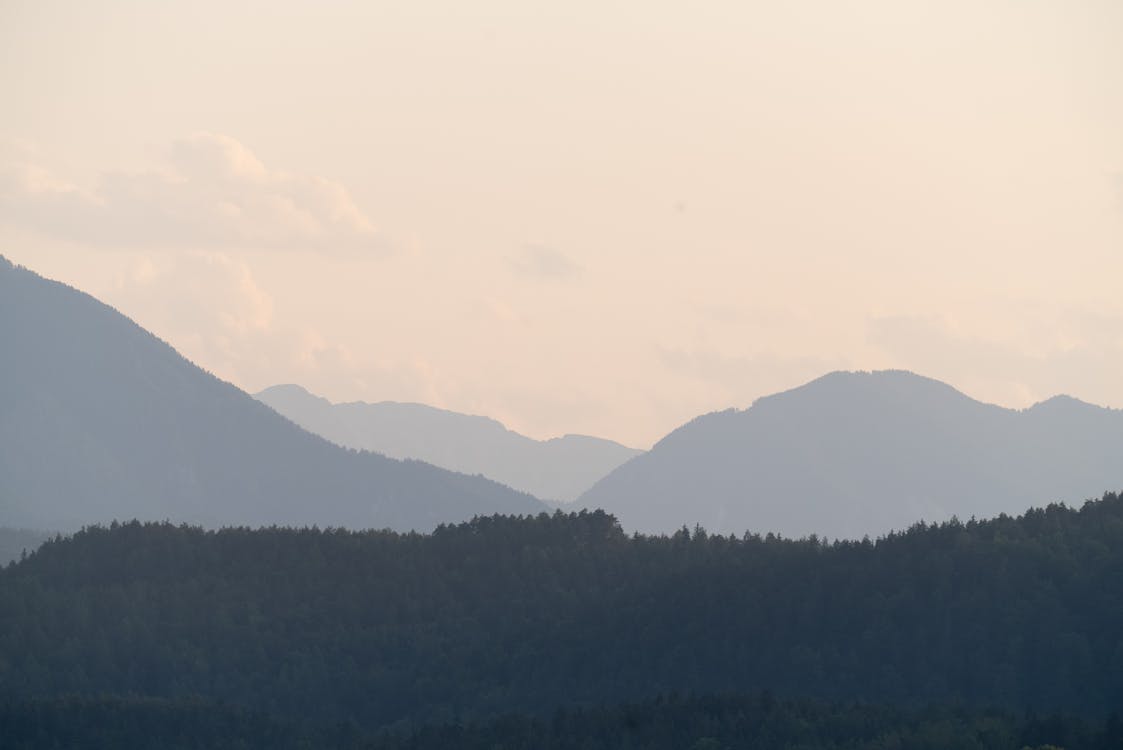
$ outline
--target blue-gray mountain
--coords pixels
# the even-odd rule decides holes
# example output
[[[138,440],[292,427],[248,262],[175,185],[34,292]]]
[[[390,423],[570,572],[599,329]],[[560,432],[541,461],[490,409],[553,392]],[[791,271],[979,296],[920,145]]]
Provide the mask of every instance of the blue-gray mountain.
[[[669,434],[649,451],[616,469],[582,496],[579,505],[604,509],[616,515],[626,529],[657,533],[700,524],[712,532],[739,533],[748,530],[798,536],[815,533],[834,538],[858,538],[904,528],[915,522],[1023,512],[1031,506],[1059,500],[1094,496],[1105,488],[1123,485],[1123,411],[1097,407],[1062,395],[1020,411],[979,402],[938,381],[901,371],[870,372],[836,372],[789,391],[763,398],[745,409],[704,414]]]
[[[81,292],[0,260],[0,526],[66,530],[115,519],[166,519],[209,525],[305,524],[427,530],[440,523],[464,520],[478,514],[539,512],[546,506],[532,497],[483,478],[457,474],[417,461],[403,461],[342,448],[307,432],[243,392],[196,367],[170,347],[116,311]]]
[[[605,439],[573,434],[540,442],[512,431],[494,419],[457,413],[415,403],[333,403],[296,385],[275,385],[254,396],[305,429],[343,446],[377,452],[395,458],[421,460],[447,469],[468,474],[480,474],[545,500],[572,502],[608,472],[642,452]]]

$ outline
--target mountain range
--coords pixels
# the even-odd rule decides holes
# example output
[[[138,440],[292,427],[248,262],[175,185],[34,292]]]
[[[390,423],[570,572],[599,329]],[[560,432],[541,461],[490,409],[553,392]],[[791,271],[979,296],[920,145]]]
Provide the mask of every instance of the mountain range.
[[[0,259],[0,506],[0,526],[63,530],[115,519],[167,519],[211,526],[281,524],[429,530],[438,524],[494,513],[536,513],[546,508],[539,500],[487,479],[459,474],[416,461],[401,461],[372,453],[345,449],[302,429],[242,391],[195,366],[169,346],[115,310],[83,293]]]
[[[480,474],[545,500],[571,502],[617,466],[642,452],[609,440],[581,435],[571,435],[540,441],[513,432],[497,421],[487,417],[462,414],[415,403],[379,402],[332,403],[296,385],[278,385],[257,393],[255,397],[305,429],[343,446],[377,452],[395,458],[421,460],[447,469],[468,474]]]
[[[903,371],[834,372],[797,388],[756,400],[749,409],[721,411],[701,416],[670,433],[648,452],[631,459],[598,482],[578,500],[578,505],[604,509],[618,517],[625,529],[664,533],[699,524],[709,531],[740,534],[746,530],[801,536],[815,533],[835,538],[858,538],[906,528],[913,523],[1023,512],[1026,508],[1056,500],[1078,500],[1123,485],[1123,411],[1098,407],[1066,396],[1055,397],[1022,411],[979,402],[938,381]]]
[[[164,519],[212,526],[285,524],[425,530],[485,513],[538,514],[549,507],[532,495],[611,512],[629,530],[661,534],[697,524],[716,533],[768,532],[848,538],[879,535],[917,522],[1016,513],[1045,502],[1083,498],[1123,485],[1123,413],[1061,395],[1020,411],[979,402],[938,381],[901,371],[832,373],[792,390],[759,399],[748,408],[705,414],[671,432],[645,454],[603,439],[576,436],[536,442],[489,420],[413,404],[332,404],[295,386],[276,386],[253,397],[197,367],[140,326],[93,297],[0,260],[0,526],[61,531],[115,519]]]

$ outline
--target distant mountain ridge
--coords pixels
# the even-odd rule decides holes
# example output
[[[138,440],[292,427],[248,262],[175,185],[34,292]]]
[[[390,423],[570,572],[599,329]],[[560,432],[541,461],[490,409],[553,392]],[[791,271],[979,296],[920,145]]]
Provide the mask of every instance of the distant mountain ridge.
[[[625,529],[662,533],[698,523],[712,532],[739,533],[748,530],[798,536],[814,533],[846,539],[880,534],[918,522],[1022,512],[1033,505],[1060,499],[1095,495],[1101,488],[1123,485],[1123,411],[1097,407],[1063,395],[1019,411],[981,403],[940,382],[904,371],[834,372],[795,389],[758,399],[750,408],[704,414],[670,433],[649,451],[616,469],[582,496],[579,506],[602,508],[618,516]]]
[[[280,524],[428,530],[443,522],[461,521],[482,513],[536,513],[546,508],[535,498],[482,478],[461,475],[415,461],[402,461],[341,448],[297,427],[245,393],[196,367],[167,345],[118,312],[83,293],[0,259],[0,444],[0,526],[70,530],[90,523],[133,518],[192,522],[210,526]]]
[[[492,418],[462,414],[416,403],[382,402],[333,403],[296,385],[277,385],[256,393],[255,397],[302,427],[339,445],[381,453],[393,458],[422,460],[453,471],[482,475],[543,499],[570,502],[617,466],[642,452],[609,440],[581,435],[570,435],[542,441],[519,435]]]

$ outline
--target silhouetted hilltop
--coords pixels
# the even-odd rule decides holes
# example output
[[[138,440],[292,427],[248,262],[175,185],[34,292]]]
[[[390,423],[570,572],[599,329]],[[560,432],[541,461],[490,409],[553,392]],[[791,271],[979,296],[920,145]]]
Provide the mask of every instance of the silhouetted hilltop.
[[[5,360],[0,372],[0,524],[65,530],[116,518],[167,519],[205,524],[307,524],[429,529],[441,522],[467,519],[479,513],[527,513],[543,508],[538,500],[482,478],[463,476],[424,464],[347,450],[302,430],[243,392],[194,366],[171,348],[116,311],[85,294],[4,261],[0,265],[0,348]]]
[[[31,553],[52,536],[48,532],[16,528],[0,527],[0,567],[14,560],[18,560],[25,554]]]
[[[718,412],[699,417],[666,436],[652,450],[619,467],[583,495],[578,505],[603,508],[617,515],[627,530],[668,531],[697,523],[720,532],[771,531],[796,536],[813,533],[852,538],[905,528],[914,522],[1018,512],[1035,504],[1096,493],[1098,488],[1123,484],[1123,413],[1060,396],[1021,412],[981,403],[938,381],[901,371],[832,373],[798,388],[759,399],[749,409]]]
[[[469,474],[480,474],[540,498],[565,502],[572,501],[618,465],[642,452],[609,440],[573,434],[541,442],[513,432],[494,419],[457,413],[420,404],[391,402],[369,403],[358,402],[334,404],[295,385],[277,385],[254,396],[304,428],[342,446],[381,453],[394,458],[422,460],[444,468]]]

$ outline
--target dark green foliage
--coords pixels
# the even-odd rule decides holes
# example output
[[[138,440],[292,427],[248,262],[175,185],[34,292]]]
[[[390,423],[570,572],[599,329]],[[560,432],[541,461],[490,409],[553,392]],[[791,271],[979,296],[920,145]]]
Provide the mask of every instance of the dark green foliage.
[[[558,711],[546,718],[512,715],[481,723],[428,725],[404,732],[364,733],[353,725],[313,726],[199,700],[169,701],[139,698],[65,698],[0,704],[0,745],[7,750],[50,748],[158,750],[312,750],[319,747],[340,750],[595,750],[724,750],[738,748],[765,750],[1014,750],[1055,745],[1071,750],[1120,750],[1123,734],[1118,734],[1118,721],[1092,722],[1069,716],[1027,717],[1003,712],[956,709],[909,710],[864,704],[829,704],[810,701],[779,701],[767,694],[747,696],[662,697],[642,703]]]
[[[701,531],[656,538],[625,536],[611,517],[599,512],[526,518],[491,517],[440,528],[432,535],[279,529],[206,531],[182,526],[129,524],[89,529],[69,539],[49,542],[25,561],[0,573],[0,694],[15,698],[69,694],[137,694],[176,700],[198,695],[275,715],[376,727],[484,718],[511,712],[541,714],[562,706],[601,706],[669,693],[774,691],[777,695],[918,705],[949,702],[1103,716],[1123,703],[1123,499],[1111,494],[1078,510],[1053,505],[1021,517],[917,527],[874,543],[709,536]]]
[[[0,704],[0,746],[6,750],[39,750],[43,748],[80,748],[84,750],[229,750],[309,750],[316,747],[347,748],[360,746],[360,736],[356,728],[343,726],[330,730],[310,731],[295,724],[233,707],[196,700],[172,702],[156,699],[131,697],[84,698],[72,696],[50,700],[35,700]]]
[[[1017,717],[1004,712],[957,709],[910,710],[864,704],[827,704],[810,701],[778,701],[766,693],[753,696],[714,696],[661,698],[639,704],[559,711],[550,719],[509,717],[481,724],[429,726],[405,735],[386,735],[370,745],[371,750],[496,750],[621,750],[730,750],[750,747],[754,750],[1008,750],[1057,744],[1069,750],[1119,750],[1123,736],[1113,734],[1113,724],[1091,723],[1069,716]]]

